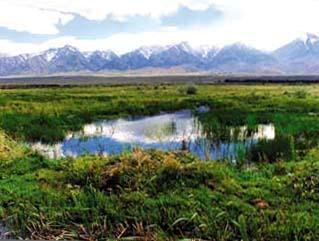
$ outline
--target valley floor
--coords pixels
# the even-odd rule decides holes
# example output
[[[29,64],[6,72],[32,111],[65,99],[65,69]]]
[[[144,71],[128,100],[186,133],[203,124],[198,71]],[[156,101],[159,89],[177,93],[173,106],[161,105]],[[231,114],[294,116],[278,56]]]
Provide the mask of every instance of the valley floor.
[[[95,240],[117,239],[130,240],[175,240],[182,239],[225,240],[319,240],[319,135],[319,86],[313,85],[302,86],[274,85],[191,86],[194,91],[189,91],[190,86],[181,85],[153,85],[147,86],[91,87],[0,90],[0,178],[0,217],[10,237],[38,239],[72,239]],[[29,149],[24,143],[33,139],[51,143],[62,139],[68,130],[80,129],[86,123],[103,118],[109,119],[120,116],[154,114],[158,112],[208,105],[213,112],[201,118],[214,118],[213,124],[219,126],[222,122],[230,125],[253,124],[260,121],[276,123],[276,134],[290,137],[295,155],[284,156],[271,152],[273,148],[263,150],[263,155],[253,162],[243,161],[237,164],[221,161],[201,161],[186,152],[163,152],[154,150],[144,151],[139,149],[112,157],[88,156],[56,160],[47,158]]]

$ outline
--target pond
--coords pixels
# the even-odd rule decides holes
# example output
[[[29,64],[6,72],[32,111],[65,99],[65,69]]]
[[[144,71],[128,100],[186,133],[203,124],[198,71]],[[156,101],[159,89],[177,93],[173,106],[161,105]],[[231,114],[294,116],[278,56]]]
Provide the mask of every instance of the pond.
[[[137,147],[145,149],[158,149],[167,151],[182,150],[187,150],[203,160],[214,160],[227,159],[233,161],[249,151],[252,147],[261,142],[266,142],[275,140],[275,126],[272,124],[259,124],[252,127],[244,126],[220,126],[217,128],[207,128],[207,122],[205,126],[191,110],[183,110],[172,113],[162,113],[155,116],[125,119],[119,119],[111,121],[101,121],[85,125],[81,131],[77,132],[69,133],[62,142],[50,145],[40,143],[34,143],[30,144],[32,148],[51,158],[72,157],[88,154],[108,155],[119,154]]]

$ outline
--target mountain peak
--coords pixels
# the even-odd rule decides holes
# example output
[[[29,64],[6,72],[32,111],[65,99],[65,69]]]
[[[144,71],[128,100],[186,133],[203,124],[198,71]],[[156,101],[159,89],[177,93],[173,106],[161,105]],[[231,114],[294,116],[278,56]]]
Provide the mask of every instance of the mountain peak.
[[[241,42],[235,42],[235,43],[225,46],[225,48],[233,49],[242,50],[255,50],[255,49]]]
[[[98,50],[90,52],[83,52],[72,46],[68,45],[58,48],[52,48],[39,53],[27,54],[0,58],[0,75],[4,76],[28,73],[61,73],[81,71],[123,71],[148,68],[156,68],[163,69],[181,67],[188,71],[201,71],[243,73],[273,73],[319,73],[319,35],[308,33],[301,38],[295,40],[273,52],[265,52],[249,46],[241,42],[237,42],[220,48],[210,45],[192,47],[188,42],[181,42],[174,44],[163,46],[144,46],[127,53],[119,55],[111,51],[106,51]]]
[[[71,52],[76,52],[80,51],[76,48],[70,45],[66,45],[61,48],[59,48],[59,50]]]
[[[215,46],[211,45],[202,45],[198,47],[195,50],[202,58],[213,57],[215,56],[219,49]]]
[[[193,50],[189,43],[185,41],[181,42],[173,46],[174,47],[179,49],[185,52],[192,52]]]
[[[54,58],[57,53],[57,49],[50,49],[40,54],[45,58],[48,62],[49,62]]]
[[[292,43],[298,43],[302,42],[303,44],[307,46],[307,45],[312,44],[318,41],[319,41],[319,36],[315,34],[311,33],[307,33],[293,41]]]
[[[88,58],[96,57],[98,56],[105,59],[110,59],[115,56],[117,55],[113,52],[114,51],[108,50],[104,51],[96,50],[92,52],[84,52],[83,55]]]
[[[317,35],[309,33],[307,33],[307,43],[309,44],[313,44],[319,41],[319,37]]]
[[[308,39],[319,39],[319,36],[315,34],[311,33],[308,33],[306,34]]]
[[[156,45],[152,46],[143,46],[137,49],[137,51],[141,54],[147,59],[149,59],[153,54],[158,53],[163,50],[164,50],[164,47],[158,46],[159,45]]]
[[[308,33],[307,33],[282,47],[276,50],[274,53],[277,58],[285,60],[286,62],[291,61],[295,61],[298,59],[302,60],[304,59],[308,59],[309,61],[314,58],[319,58],[319,38],[316,34]]]

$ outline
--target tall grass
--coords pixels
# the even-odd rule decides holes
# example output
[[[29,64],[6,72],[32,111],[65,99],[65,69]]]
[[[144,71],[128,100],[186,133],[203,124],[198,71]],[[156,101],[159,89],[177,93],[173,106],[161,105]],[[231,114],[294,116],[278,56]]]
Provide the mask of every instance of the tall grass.
[[[318,140],[318,86],[293,86],[267,85],[263,86],[199,86],[195,96],[179,92],[176,86],[142,87],[101,87],[58,89],[0,90],[0,125],[7,134],[0,133],[0,216],[13,238],[105,240],[109,239],[148,240],[177,240],[182,239],[227,240],[318,240],[319,235],[318,174],[319,167]],[[19,144],[19,140],[41,140],[49,142],[60,139],[67,130],[80,129],[83,124],[100,118],[111,118],[133,114],[150,114],[184,108],[194,108],[203,105],[209,106],[213,111],[199,118],[209,119],[205,128],[217,131],[218,138],[222,138],[228,133],[222,124],[232,126],[247,124],[251,127],[256,123],[273,122],[277,125],[276,134],[284,137],[281,143],[289,151],[268,162],[257,162],[253,166],[241,165],[236,166],[219,162],[204,162],[185,152],[168,152],[136,150],[113,157],[86,156],[74,159],[49,160]],[[276,143],[271,143],[268,148],[256,146],[256,153],[261,153],[259,149],[273,157]],[[305,97],[283,94],[294,93],[301,89],[310,94]],[[305,150],[301,156],[294,157],[290,150]],[[244,151],[239,149],[244,164]],[[284,154],[287,160],[281,161]]]
[[[203,162],[185,153],[167,153],[156,151],[145,152],[136,148],[133,152],[110,158],[90,156],[57,161],[43,159],[39,156],[25,155],[23,167],[21,162],[7,163],[3,168],[12,168],[6,177],[0,179],[0,217],[4,220],[13,237],[37,239],[80,239],[84,240],[123,239],[162,240],[193,239],[216,240],[289,240],[305,237],[309,240],[315,240],[319,237],[318,226],[318,196],[317,191],[318,151],[314,151],[301,162],[255,165],[253,170],[249,167],[236,168],[226,163],[212,162]]]
[[[221,119],[225,125],[229,120],[233,124],[243,122],[248,114],[256,113],[257,119],[246,119],[250,124],[260,119],[260,113],[264,113],[263,116],[278,113],[292,114],[300,117],[298,123],[303,123],[300,118],[317,120],[315,115],[309,117],[309,113],[316,114],[319,110],[318,89],[316,85],[308,86],[262,85],[251,86],[237,85],[220,85],[216,86],[202,85],[196,86],[196,95],[190,95],[179,89],[187,89],[187,86],[162,85],[157,88],[145,85],[137,88],[133,86],[109,87],[87,87],[34,89],[0,90],[0,128],[16,139],[31,141],[55,142],[62,139],[68,130],[79,130],[84,124],[100,119],[110,119],[118,117],[133,115],[152,115],[164,111],[171,111],[186,108],[193,108],[204,105],[209,106],[215,116]],[[298,92],[307,92],[307,98],[298,98],[294,95],[285,95],[284,92],[293,93]]]
[[[24,156],[26,152],[26,147],[21,144],[19,144],[14,141],[2,131],[0,129],[0,162],[3,161],[15,159],[20,157],[20,158],[24,157]]]

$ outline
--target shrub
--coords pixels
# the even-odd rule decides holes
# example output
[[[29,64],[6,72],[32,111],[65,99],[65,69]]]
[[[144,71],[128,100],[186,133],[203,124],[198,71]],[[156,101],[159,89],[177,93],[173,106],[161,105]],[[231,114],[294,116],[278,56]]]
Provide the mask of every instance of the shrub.
[[[308,93],[307,92],[303,90],[298,90],[300,91],[296,91],[294,94],[294,96],[300,99],[303,99],[307,97],[308,95]]]
[[[0,131],[0,159],[1,161],[6,160],[19,158],[24,156],[26,152],[26,150],[24,146],[15,142],[4,133]]]
[[[290,136],[277,136],[275,140],[263,140],[258,143],[254,146],[253,146],[248,154],[248,160],[252,162],[263,162],[274,163],[278,161],[287,160],[294,160],[295,158],[295,147],[293,138]]]
[[[198,90],[196,86],[188,86],[186,89],[186,94],[189,95],[193,95],[197,94],[197,93]]]
[[[315,163],[311,162],[304,165],[301,165],[296,168],[294,172],[291,176],[291,185],[297,197],[310,200],[317,201],[319,200],[319,167],[318,163]]]

